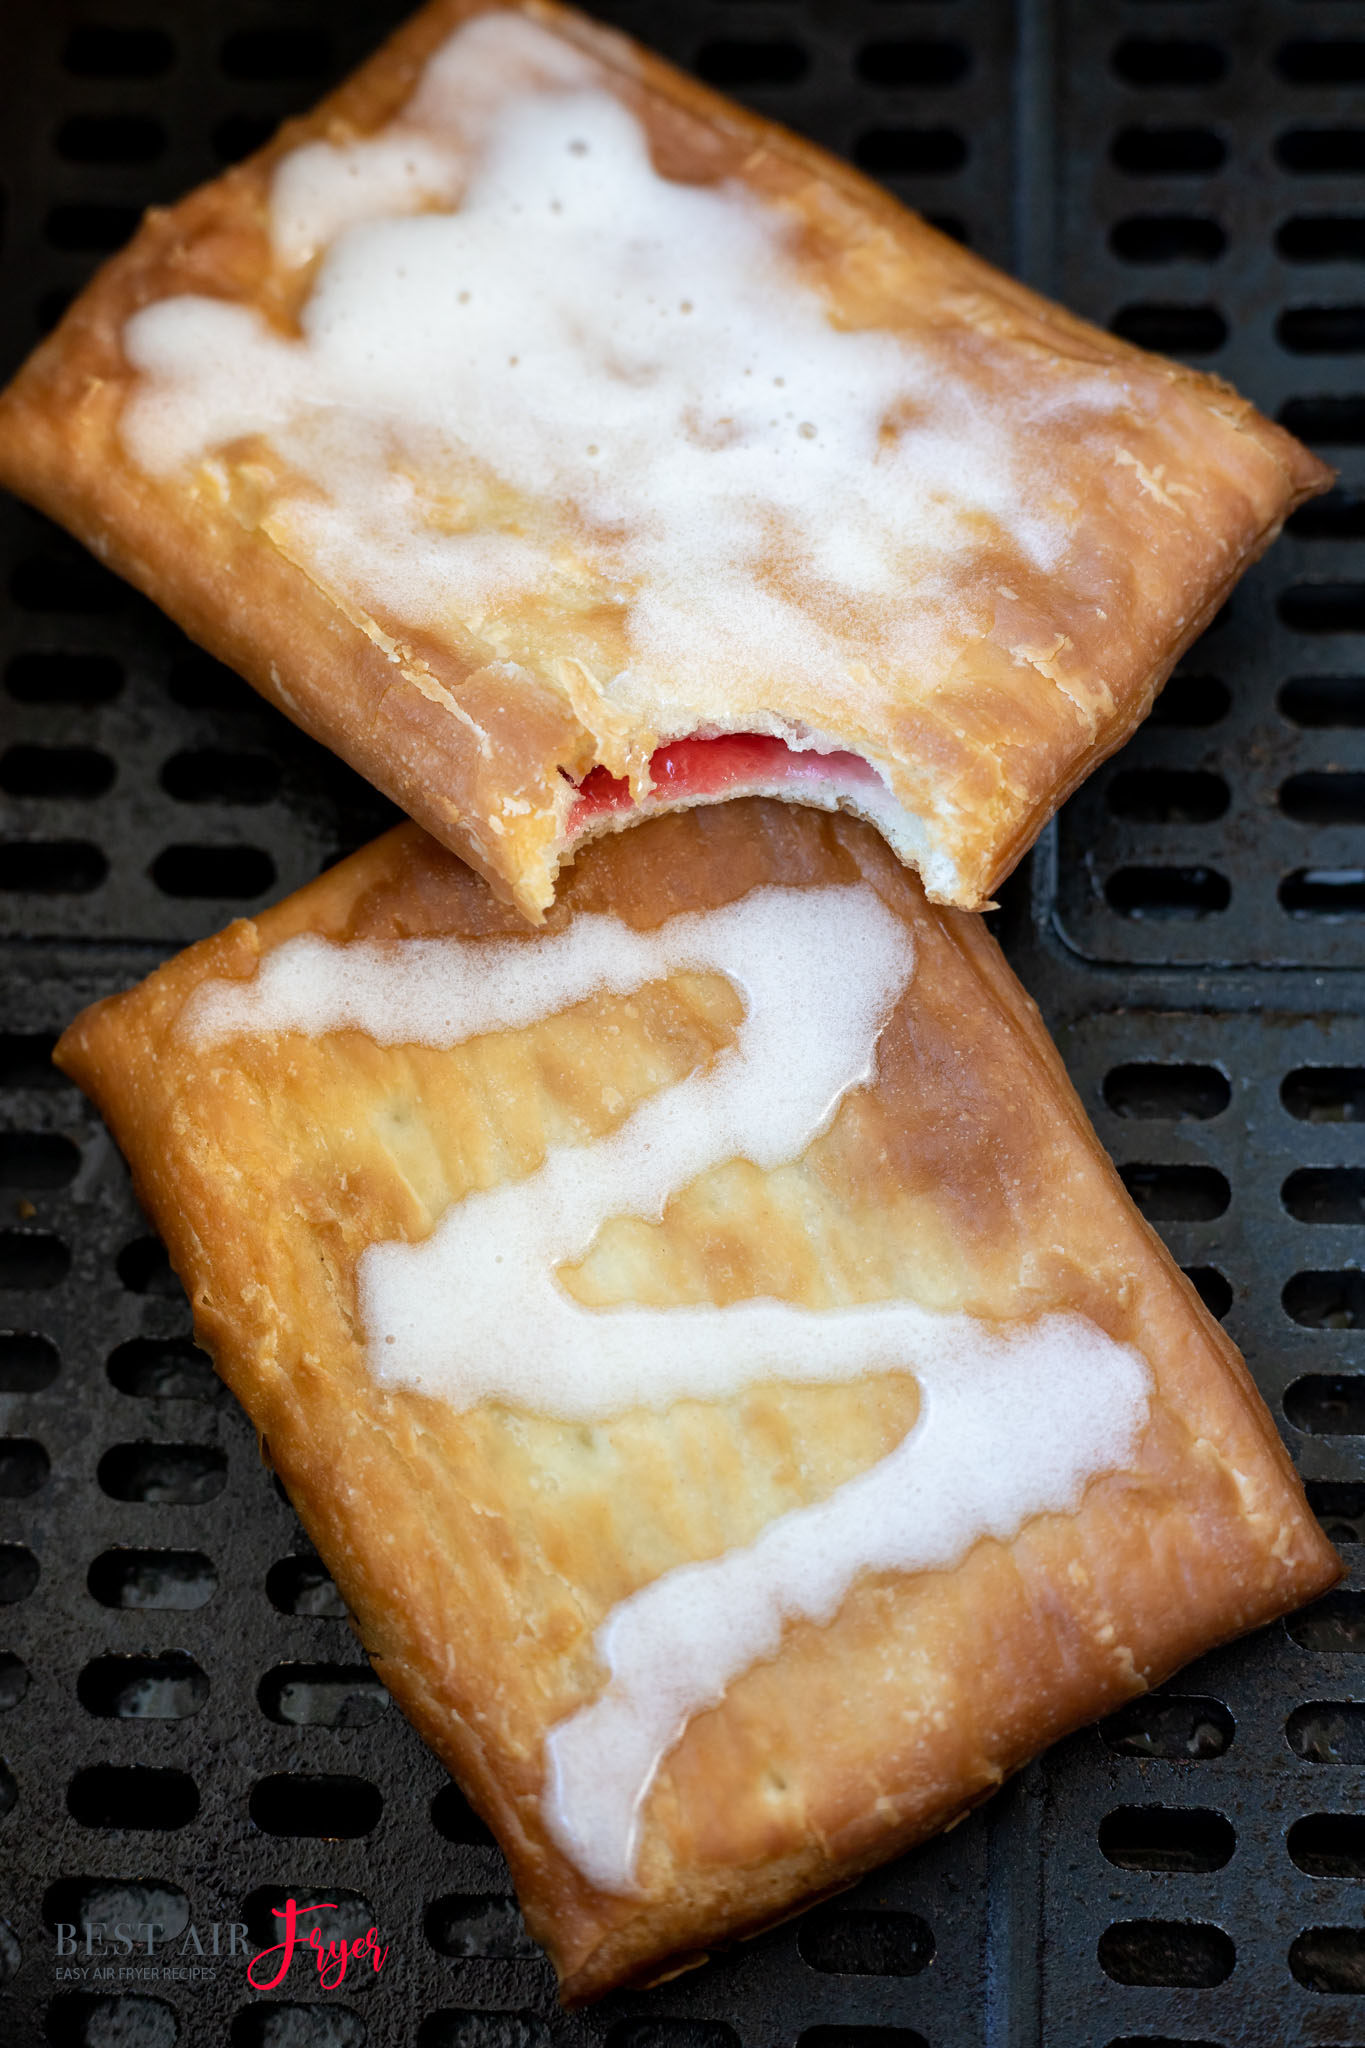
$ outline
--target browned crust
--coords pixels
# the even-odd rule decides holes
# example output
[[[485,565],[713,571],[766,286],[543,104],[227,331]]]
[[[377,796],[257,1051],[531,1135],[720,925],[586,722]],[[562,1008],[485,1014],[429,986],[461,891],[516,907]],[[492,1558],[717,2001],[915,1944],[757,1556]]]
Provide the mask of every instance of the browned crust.
[[[620,743],[583,724],[564,696],[526,669],[474,660],[400,628],[397,654],[379,644],[394,624],[348,616],[234,507],[211,503],[203,492],[142,476],[122,452],[116,422],[131,379],[119,336],[134,309],[177,290],[243,299],[288,330],[306,281],[274,269],[264,229],[268,177],[281,154],[318,135],[370,133],[397,112],[433,49],[487,0],[433,0],[348,81],[254,157],[169,210],[152,210],[128,249],[107,264],[0,400],[0,480],[59,520],[305,729],[334,748],[535,920],[552,893],[569,794],[557,770],[580,774]],[[1040,376],[1049,364],[1128,364],[1180,414],[1186,472],[1211,494],[1197,531],[1163,552],[1149,531],[1107,532],[1107,574],[1120,577],[1112,638],[1051,659],[1032,648],[1047,603],[1029,600],[1015,625],[965,647],[960,674],[912,705],[875,690],[842,743],[896,769],[906,809],[946,817],[959,879],[951,897],[970,909],[986,901],[1062,798],[1142,720],[1175,661],[1296,504],[1331,481],[1324,465],[1215,378],[1159,361],[1073,317],[946,240],[846,164],[728,102],[612,32],[543,0],[523,0],[524,10],[602,61],[647,120],[661,167],[683,176],[739,175],[797,216],[825,268],[862,262],[857,288],[891,321],[910,301],[939,307],[980,345],[1005,337]],[[644,720],[630,745],[637,768],[668,733]],[[506,798],[529,807],[500,840],[486,822]],[[740,727],[717,677],[713,725]],[[1001,387],[1031,374],[1017,362]]]
[[[107,1117],[194,1304],[197,1333],[257,1426],[389,1689],[500,1836],[528,1917],[574,2003],[757,1928],[948,1824],[1047,1743],[1213,1646],[1326,1589],[1340,1572],[1241,1359],[1121,1189],[1034,1009],[978,919],[933,908],[868,828],[775,804],[748,801],[656,820],[583,852],[550,919],[554,930],[579,911],[611,909],[635,926],[734,898],[763,881],[808,885],[866,877],[907,924],[921,965],[883,1041],[878,1077],[812,1149],[804,1202],[832,1201],[861,1259],[927,1258],[928,1285],[986,1315],[1070,1308],[1144,1350],[1157,1380],[1153,1417],[1133,1471],[1094,1481],[1077,1515],[1037,1517],[1010,1544],[982,1543],[952,1571],[862,1581],[828,1629],[793,1627],[776,1662],[749,1672],[668,1758],[648,1805],[642,1899],[609,1898],[586,1885],[547,1838],[537,1803],[544,1729],[598,1684],[580,1654],[636,1535],[658,1517],[693,1528],[688,1456],[717,1471],[775,1425],[747,1419],[673,1411],[633,1436],[641,1478],[621,1463],[606,1498],[565,1485],[555,1517],[538,1521],[536,1477],[561,1450],[553,1431],[513,1458],[493,1421],[373,1383],[357,1336],[352,1271],[362,1244],[431,1227],[410,1201],[411,1171],[365,1136],[397,1095],[429,1146],[475,1143],[491,1100],[520,1115],[494,1067],[466,1099],[459,1060],[351,1041],[238,1041],[210,1056],[176,1034],[185,998],[207,976],[249,976],[261,954],[301,930],[344,938],[512,931],[517,922],[463,866],[405,825],[254,922],[239,922],[75,1021],[56,1054]],[[507,1070],[590,1122],[608,1076],[625,1088],[610,1032],[562,1043],[550,1028],[532,1063]],[[775,1243],[795,1274],[832,1270],[784,1221],[771,1190],[735,1215],[706,1257],[756,1291]],[[686,1060],[697,1017],[679,1010],[651,1056]],[[855,1424],[856,1397],[842,1389],[820,1428],[835,1445]],[[312,1131],[327,1134],[324,1163],[305,1155]],[[726,1513],[751,1513],[741,1486]]]

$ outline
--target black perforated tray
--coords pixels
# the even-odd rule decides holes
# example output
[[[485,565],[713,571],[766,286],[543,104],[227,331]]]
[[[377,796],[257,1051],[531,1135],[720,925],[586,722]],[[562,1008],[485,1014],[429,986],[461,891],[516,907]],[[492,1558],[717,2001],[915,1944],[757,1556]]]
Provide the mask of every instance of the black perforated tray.
[[[81,1004],[140,975],[169,950],[296,885],[389,821],[388,807],[46,524],[8,502],[0,514],[0,1646],[0,2044],[55,2047],[450,2048],[1153,2048],[1173,2041],[1250,2048],[1365,2045],[1365,1598],[1358,1573],[1315,1611],[1206,1661],[1108,1726],[1065,1743],[959,1830],[818,1913],[669,1986],[566,2019],[515,1917],[500,1856],[367,1675],[329,1585],[238,1414],[188,1342],[189,1314],[98,1120],[44,1065],[52,1036]],[[1365,1528],[1365,1237],[1365,438],[1365,7],[1350,0],[656,0],[598,10],[865,167],[979,249],[1106,323],[1226,373],[1341,463],[1343,482],[1246,583],[1128,751],[1087,785],[1008,893],[997,924],[1137,1198],[1240,1342],[1348,1560]],[[365,52],[402,9],[381,0],[9,0],[0,7],[0,369],[6,374],[147,202],[172,198],[250,146]],[[252,1993],[230,1929],[263,1946],[270,1905],[287,1893],[341,1900],[346,1933],[374,1921],[390,1949],[384,1972]],[[151,1954],[59,1955],[56,1929],[89,1920],[164,1924]]]

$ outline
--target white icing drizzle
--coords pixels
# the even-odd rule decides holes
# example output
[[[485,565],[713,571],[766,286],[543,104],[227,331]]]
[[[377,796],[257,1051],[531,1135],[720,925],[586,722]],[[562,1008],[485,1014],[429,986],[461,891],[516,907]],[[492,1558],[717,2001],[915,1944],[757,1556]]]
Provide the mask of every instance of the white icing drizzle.
[[[921,1392],[919,1420],[895,1451],[821,1503],[780,1517],[749,1548],[671,1572],[616,1606],[594,1637],[609,1679],[600,1696],[550,1733],[544,1811],[553,1836],[595,1885],[626,1892],[633,1887],[640,1810],[662,1760],[696,1713],[718,1702],[735,1677],[775,1651],[790,1620],[829,1621],[860,1574],[948,1567],[984,1536],[1011,1537],[1032,1514],[1074,1510],[1088,1480],[1130,1458],[1146,1411],[1149,1373],[1142,1359],[1076,1316],[998,1328],[896,1299],[809,1310],[771,1299],[716,1306],[584,1308],[556,1281],[556,1269],[587,1254],[601,1225],[620,1215],[658,1219],[668,1198],[711,1167],[741,1156],[769,1169],[801,1156],[849,1090],[872,1079],[878,1034],[914,971],[908,931],[868,885],[801,890],[763,888],[718,911],[678,915],[653,932],[635,933],[612,917],[583,914],[550,938],[331,943],[301,935],[266,955],[252,982],[206,982],[187,1006],[181,1028],[205,1047],[240,1032],[361,1030],[380,1043],[455,1046],[483,1032],[521,1028],[600,991],[623,993],[677,971],[720,971],[742,991],[746,1013],[733,1044],[703,1069],[639,1104],[608,1137],[558,1146],[525,1178],[468,1193],[421,1244],[372,1244],[360,1258],[359,1293],[371,1367],[380,1383],[410,1387],[467,1409],[485,1400],[584,1421],[685,1398],[727,1399],[758,1378],[832,1382],[882,1371],[913,1371]]]
[[[598,679],[624,711],[673,707],[672,731],[685,732],[711,709],[718,670],[752,706],[780,704],[794,679],[819,688],[834,720],[863,694],[857,679],[871,660],[916,673],[957,647],[965,612],[988,631],[996,598],[963,568],[1002,540],[1047,570],[1057,566],[1083,513],[1055,456],[1095,417],[1126,401],[1121,381],[1079,374],[993,407],[906,335],[838,329],[789,254],[785,218],[738,185],[686,186],[655,173],[642,129],[590,60],[526,19],[499,11],[464,25],[432,60],[400,120],[365,142],[311,144],[282,160],[272,191],[272,235],[286,262],[323,252],[293,340],[246,307],[189,295],[141,309],[124,328],[124,349],[141,375],[121,419],[133,459],[157,475],[198,463],[243,435],[266,434],[303,483],[269,507],[266,530],[317,579],[413,625],[510,646],[502,616],[531,596],[550,621],[561,603],[570,635],[560,652],[593,665],[575,620],[601,602],[623,611],[631,652],[624,670]]]
[[[830,1623],[857,1578],[875,1571],[920,1572],[952,1568],[983,1536],[1008,1542],[1033,1515],[1074,1512],[1090,1479],[1131,1460],[1148,1408],[1149,1373],[1142,1360],[1080,1318],[1053,1316],[1003,1336],[961,1317],[940,1317],[938,1340],[914,1356],[922,1404],[916,1424],[893,1452],[818,1504],[777,1517],[749,1547],[677,1568],[615,1606],[595,1634],[595,1648],[611,1679],[598,1698],[558,1724],[549,1735],[547,1821],[558,1844],[594,1884],[615,1893],[634,1890],[640,1813],[660,1764],[696,1714],[718,1704],[735,1678],[779,1650],[784,1627],[797,1620]]]

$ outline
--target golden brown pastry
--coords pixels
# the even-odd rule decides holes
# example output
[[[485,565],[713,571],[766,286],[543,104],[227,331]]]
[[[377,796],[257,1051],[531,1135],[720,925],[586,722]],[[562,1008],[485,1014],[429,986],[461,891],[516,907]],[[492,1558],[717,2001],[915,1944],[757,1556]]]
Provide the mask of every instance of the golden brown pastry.
[[[127,251],[106,266],[0,401],[0,479],[67,525],[296,721],[337,751],[537,920],[573,847],[653,809],[759,792],[868,817],[939,901],[980,908],[1060,802],[1142,719],[1171,667],[1299,500],[1326,486],[1324,466],[1217,380],[1145,354],[1067,315],[943,238],[845,165],[694,84],[614,33],[554,5],[434,0],[350,81],[253,159],[146,222]]]
[[[193,1302],[197,1334],[248,1411],[391,1692],[494,1828],[569,2001],[654,1974],[774,1919],[956,1819],[1043,1745],[1334,1582],[1339,1570],[1238,1354],[1133,1207],[1095,1138],[1035,1011],[978,918],[935,907],[866,825],[753,799],[653,820],[583,852],[539,932],[416,827],[403,826],[254,921],[240,921],[76,1020],[56,1055],[106,1115]]]

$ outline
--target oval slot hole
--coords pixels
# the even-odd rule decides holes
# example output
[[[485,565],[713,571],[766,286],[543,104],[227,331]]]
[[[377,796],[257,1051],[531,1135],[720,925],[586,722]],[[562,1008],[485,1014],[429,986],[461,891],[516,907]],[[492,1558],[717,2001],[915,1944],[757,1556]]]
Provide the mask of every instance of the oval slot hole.
[[[1365,1929],[1349,1927],[1315,1927],[1303,1930],[1291,1944],[1289,1954],[1290,1968],[1296,1980],[1307,1988],[1320,1993],[1358,1995],[1365,1993]]]
[[[1287,131],[1276,142],[1275,155],[1282,168],[1294,173],[1306,175],[1357,175],[1365,171],[1365,129],[1357,127],[1333,128],[1300,128]]]
[[[1365,912],[1365,869],[1305,869],[1295,871],[1285,877],[1277,892],[1281,904],[1292,916],[1335,921],[1357,917]]]
[[[264,1675],[258,1688],[258,1702],[268,1719],[285,1725],[348,1728],[370,1725],[386,1710],[390,1698],[375,1674],[368,1666],[290,1663],[278,1666]]]
[[[868,42],[858,53],[856,67],[859,76],[872,85],[884,88],[940,89],[956,85],[966,77],[971,67],[970,51],[962,44],[951,40],[898,38]]]
[[[43,1445],[30,1438],[0,1437],[0,1498],[19,1499],[35,1493],[46,1483],[50,1469],[50,1462]]]
[[[132,1241],[121,1250],[116,1261],[116,1269],[122,1285],[131,1292],[170,1299],[183,1298],[183,1289],[170,1264],[168,1253],[160,1240],[153,1237],[144,1237]]]
[[[51,1032],[32,1033],[0,1033],[0,1087],[11,1089],[58,1089],[71,1085],[66,1076],[52,1064],[52,1054],[56,1044],[56,1034]]]
[[[1365,1067],[1304,1067],[1292,1071],[1282,1082],[1280,1093],[1283,1106],[1294,1118],[1311,1123],[1339,1123],[1365,1120]]]
[[[1365,1169],[1334,1167],[1300,1169],[1288,1176],[1282,1186],[1281,1199],[1286,1211],[1297,1220],[1312,1225],[1358,1225],[1365,1220]]]
[[[71,1140],[58,1134],[19,1131],[0,1133],[0,1187],[28,1192],[50,1191],[64,1187],[74,1179],[80,1163],[80,1150]]]
[[[1119,42],[1112,54],[1113,69],[1124,82],[1139,88],[1171,88],[1209,86],[1221,79],[1227,68],[1227,55],[1217,44],[1203,40],[1130,36]]]
[[[261,701],[240,676],[205,653],[194,650],[174,660],[169,671],[168,688],[172,700],[183,708],[199,711],[239,713],[256,716],[261,712]]]
[[[1353,1702],[1308,1702],[1295,1709],[1286,1720],[1286,1741],[1296,1757],[1310,1764],[1341,1764],[1357,1766],[1365,1762],[1365,1705]]]
[[[112,1384],[124,1393],[140,1398],[214,1400],[223,1390],[207,1355],[188,1339],[159,1340],[139,1337],[118,1347],[108,1360],[107,1371]]]
[[[1206,867],[1142,867],[1123,868],[1112,874],[1105,886],[1106,901],[1119,914],[1134,919],[1194,919],[1226,910],[1231,898],[1230,884],[1224,876]]]
[[[324,72],[329,62],[329,42],[318,30],[301,26],[261,27],[237,30],[226,37],[219,53],[222,69],[228,77],[255,82],[304,80]]]
[[[1100,1724],[1099,1732],[1106,1746],[1117,1755],[1172,1760],[1207,1761],[1224,1755],[1232,1745],[1235,1729],[1234,1719],[1224,1704],[1207,1696],[1174,1695],[1157,1693],[1129,1701],[1119,1711]]]
[[[1295,821],[1319,827],[1365,824],[1365,774],[1337,771],[1302,773],[1287,779],[1280,787],[1279,803],[1286,816]]]
[[[797,2038],[797,2048],[930,2048],[924,2036],[909,2028],[850,2024],[844,2025],[818,2026],[806,2029]]]
[[[88,616],[111,614],[122,608],[128,588],[109,570],[88,556],[63,552],[24,557],[15,566],[10,579],[10,595],[22,610]]]
[[[0,1289],[15,1291],[47,1290],[56,1286],[65,1278],[71,1264],[71,1254],[65,1243],[53,1233],[33,1230],[0,1230]]]
[[[59,127],[55,140],[56,152],[68,161],[81,163],[134,165],[150,163],[163,153],[167,140],[165,128],[159,120],[144,114],[87,114],[69,116]]]
[[[116,1445],[103,1455],[96,1470],[101,1489],[113,1500],[150,1505],[202,1505],[216,1498],[226,1484],[227,1466],[226,1454],[214,1447],[189,1443],[157,1443],[143,1441]]]
[[[1365,1877],[1365,1815],[1320,1813],[1303,1817],[1290,1828],[1287,1839],[1288,1851],[1293,1862],[1308,1875],[1332,1879],[1360,1880]]]
[[[209,1682],[205,1673],[186,1653],[174,1652],[155,1657],[113,1653],[93,1660],[84,1667],[77,1682],[77,1695],[87,1711],[101,1718],[165,1720],[185,1719],[199,1711],[209,1694]]]
[[[1223,1174],[1210,1167],[1136,1163],[1119,1167],[1120,1174],[1138,1210],[1151,1221],[1206,1221],[1224,1214],[1230,1202],[1230,1187]]]
[[[1365,217],[1336,215],[1307,215],[1293,217],[1281,225],[1276,235],[1276,249],[1289,262],[1311,263],[1358,262],[1365,258]]]
[[[1219,678],[1208,676],[1175,674],[1158,695],[1149,718],[1149,723],[1155,726],[1184,730],[1206,729],[1220,721],[1230,708],[1230,692]]]
[[[1236,1838],[1232,1825],[1223,1815],[1211,1809],[1152,1806],[1123,1806],[1109,1813],[1101,1823],[1097,1840],[1106,1859],[1121,1868],[1172,1873],[1207,1873],[1223,1867],[1233,1856]]]
[[[169,34],[156,27],[127,27],[88,21],[72,28],[63,47],[62,64],[72,75],[105,78],[150,78],[162,75],[174,62],[175,47]]]
[[[1117,336],[1145,349],[1183,356],[1200,356],[1216,352],[1226,343],[1229,329],[1225,317],[1215,306],[1149,302],[1140,302],[1121,307],[1109,324]]]
[[[423,1919],[427,1943],[440,1954],[451,1957],[528,1958],[539,1955],[539,1950],[527,1932],[515,1899],[497,1894],[451,1895],[440,1897],[428,1906]]]
[[[339,2005],[255,1998],[250,2006],[241,2008],[234,2017],[228,2037],[229,2048],[362,2048],[369,2037],[365,2021],[355,2012]],[[357,1980],[363,1986],[367,1979]]]
[[[141,1993],[64,1992],[57,1995],[47,2007],[45,2038],[50,2048],[137,2048],[173,2048],[181,2036],[175,2009],[164,2000]]]
[[[887,127],[865,130],[856,140],[853,153],[858,166],[872,175],[884,178],[947,175],[958,172],[966,164],[969,153],[968,141],[957,130],[945,127],[924,128]]]
[[[1365,583],[1325,581],[1313,581],[1292,586],[1280,593],[1277,608],[1282,622],[1293,631],[1309,634],[1357,633],[1365,629]]]
[[[1365,538],[1365,495],[1339,488],[1297,509],[1286,528],[1299,539],[1338,541]]]
[[[1293,84],[1339,87],[1365,82],[1365,42],[1356,40],[1299,38],[1284,42],[1276,55],[1276,65],[1282,76]]]
[[[0,1712],[9,1711],[19,1704],[28,1689],[30,1674],[22,1659],[13,1652],[0,1652]]]
[[[199,1809],[199,1792],[191,1776],[179,1770],[139,1766],[96,1765],[77,1772],[68,1786],[67,1807],[72,1816],[80,1825],[102,1829],[174,1831],[193,1821]]]
[[[96,202],[71,202],[49,208],[44,223],[45,238],[53,247],[62,251],[104,254],[116,250],[129,240],[139,224],[142,210],[134,206]]]
[[[307,1556],[290,1556],[276,1561],[268,1573],[266,1583],[267,1595],[279,1612],[306,1618],[345,1618],[347,1610],[338,1590],[318,1558]]]
[[[606,2048],[739,2048],[739,2037],[733,2028],[723,2022],[663,2017],[650,2017],[618,2021],[606,2034]],[[798,2037],[798,2048],[820,2030],[816,2029]]]
[[[0,889],[8,893],[43,895],[85,895],[98,888],[108,874],[108,861],[100,848],[90,842],[65,840],[61,841],[11,841],[0,845]]]
[[[14,1604],[30,1596],[37,1585],[40,1573],[39,1561],[26,1546],[15,1544],[0,1545],[0,1605]]]
[[[1235,1968],[1236,1954],[1232,1939],[1221,1929],[1208,1923],[1147,1919],[1115,1923],[1104,1931],[1097,1945],[1098,1960],[1106,1975],[1120,1984],[1176,1988],[1210,1988],[1224,1982]]]
[[[1365,1485],[1348,1482],[1317,1481],[1309,1480],[1306,1484],[1306,1492],[1311,1507],[1331,1541],[1337,1545],[1365,1540]]]
[[[458,1786],[452,1782],[441,1789],[432,1800],[430,1810],[432,1824],[443,1838],[452,1843],[493,1848],[497,1846],[493,1834],[472,1807]]]
[[[265,145],[276,131],[277,123],[268,115],[240,113],[225,116],[212,130],[211,141],[215,155],[222,164],[233,164],[239,162]]]
[[[1230,1085],[1226,1077],[1213,1066],[1151,1063],[1129,1063],[1110,1070],[1103,1084],[1104,1099],[1111,1110],[1124,1117],[1136,1119],[1206,1120],[1222,1113],[1230,1103]]]
[[[154,861],[149,872],[154,883],[165,894],[174,898],[238,900],[256,898],[271,888],[277,878],[273,858],[263,850],[247,846],[213,846],[180,844],[167,847]]]
[[[1365,1435],[1365,1375],[1323,1375],[1313,1374],[1300,1377],[1289,1386],[1284,1395],[1284,1411],[1292,1425],[1308,1435]],[[1330,1278],[1335,1276],[1302,1276]]]
[[[1334,1592],[1311,1606],[1286,1618],[1285,1628],[1292,1641],[1307,1650],[1319,1653],[1357,1655],[1365,1653],[1365,1593],[1347,1590]]]
[[[1207,1266],[1190,1266],[1182,1268],[1186,1278],[1190,1280],[1204,1305],[1219,1322],[1223,1321],[1232,1306],[1233,1292],[1227,1279],[1218,1269]]]
[[[1286,1284],[1281,1297],[1287,1315],[1306,1329],[1363,1329],[1365,1325],[1365,1277],[1357,1272],[1339,1272],[1335,1274],[1297,1274]],[[1307,1399],[1328,1386],[1345,1386],[1345,1380],[1327,1380],[1314,1373],[1297,1382]]]
[[[91,1595],[104,1607],[145,1611],[193,1611],[205,1605],[217,1590],[218,1576],[212,1561],[201,1551],[139,1548],[112,1548],[100,1554],[90,1566],[86,1581]]]
[[[170,758],[161,769],[162,786],[174,800],[189,803],[221,803],[227,805],[259,805],[269,801],[277,795],[281,778],[280,765],[268,755],[212,749],[182,752]]]
[[[1138,823],[1207,823],[1221,817],[1229,807],[1229,788],[1220,776],[1202,771],[1183,771],[1166,768],[1127,770],[1114,776],[1106,791],[1108,807],[1115,816]]]
[[[31,652],[15,656],[4,671],[7,691],[17,702],[44,705],[98,705],[112,701],[123,688],[124,676],[120,663],[111,656],[52,652]]]
[[[1119,259],[1132,264],[1149,265],[1177,262],[1209,263],[1221,256],[1226,248],[1226,234],[1220,225],[1207,217],[1183,214],[1131,216],[1118,222],[1110,232],[1110,248]]]
[[[58,1373],[60,1361],[56,1346],[43,1336],[32,1332],[0,1332],[0,1393],[27,1393],[40,1391],[50,1385]]]
[[[251,1820],[261,1831],[274,1835],[347,1840],[369,1834],[378,1823],[384,1802],[378,1788],[360,1777],[336,1774],[280,1773],[261,1779],[253,1786],[249,1804]]]
[[[933,1959],[936,1944],[930,1927],[920,1916],[910,1913],[835,1907],[818,1908],[799,1923],[798,1950],[808,1966],[823,1973],[842,1975],[900,1977],[919,1975]]]
[[[1205,127],[1170,125],[1131,125],[1117,132],[1110,147],[1111,159],[1118,169],[1132,176],[1206,176],[1222,168],[1228,151],[1220,135]]]
[[[1365,396],[1353,395],[1291,398],[1283,404],[1278,415],[1280,422],[1293,434],[1314,446],[1353,446],[1365,443]]]
[[[49,800],[91,800],[105,793],[115,781],[115,761],[95,747],[17,745],[9,748],[0,759],[0,787],[13,797]]]
[[[545,2020],[533,2013],[524,2011],[489,2012],[476,2010],[441,2009],[428,2014],[419,2027],[416,2038],[416,2048],[550,2048],[556,2037]]]
[[[1324,676],[1293,679],[1280,692],[1279,708],[1287,719],[1303,728],[1352,730],[1365,727],[1365,678],[1353,676]]]
[[[145,1951],[149,1933],[154,1948],[164,1941],[176,1939],[184,1932],[189,1920],[189,1902],[183,1890],[164,1882],[116,1878],[70,1877],[54,1882],[43,1896],[42,1917],[50,1930],[62,1924],[81,1927],[90,1922],[108,1928],[118,1921],[139,1929],[139,1949]]]
[[[700,76],[710,83],[732,91],[742,91],[793,84],[805,76],[810,64],[807,53],[800,43],[790,38],[750,39],[720,38],[706,42],[697,53],[695,67]]]

